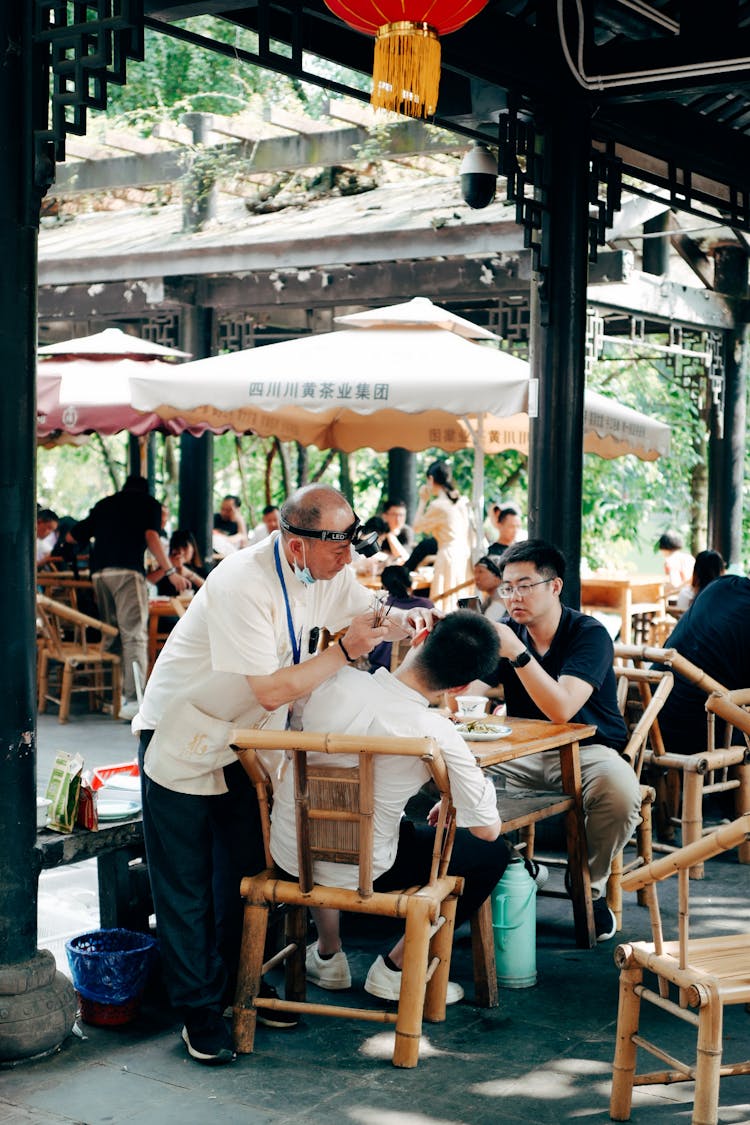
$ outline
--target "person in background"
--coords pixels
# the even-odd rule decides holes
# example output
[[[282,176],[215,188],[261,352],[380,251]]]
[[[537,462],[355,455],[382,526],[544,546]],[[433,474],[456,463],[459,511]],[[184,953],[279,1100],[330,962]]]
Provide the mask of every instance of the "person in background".
[[[694,559],[692,555],[685,551],[682,537],[675,530],[669,530],[661,535],[657,541],[656,548],[662,556],[664,561],[664,572],[666,576],[665,593],[668,597],[677,593],[691,582],[694,566]]]
[[[202,563],[195,538],[190,530],[178,529],[170,536],[168,561],[182,577],[186,578],[190,584],[188,589],[198,590],[204,583],[205,577],[200,573]],[[174,596],[174,591],[160,566],[147,574],[147,580],[155,585],[158,596]]]
[[[219,512],[214,514],[213,524],[214,536],[214,548],[220,555],[229,554],[247,545],[248,539],[246,523],[240,511],[241,501],[239,497],[231,493],[222,498]]]
[[[502,555],[508,547],[518,540],[522,527],[520,510],[514,503],[499,501],[490,506],[488,514],[490,522],[497,535],[497,539],[488,548],[488,555]]]
[[[411,574],[406,567],[395,564],[386,567],[381,574],[382,587],[387,593],[386,604],[402,610],[410,610],[415,608],[434,609],[433,604],[429,599],[412,593]],[[369,655],[369,667],[372,672],[381,667],[391,670],[392,641],[386,641],[376,646]]]
[[[411,526],[406,522],[407,512],[406,504],[403,500],[387,498],[383,503],[382,516],[388,526],[387,546],[383,545],[381,549],[388,551],[396,562],[403,563],[408,557],[414,546],[414,532]]]
[[[146,548],[151,552],[176,594],[188,588],[189,583],[168,560],[159,531],[161,527],[161,504],[148,493],[148,481],[143,477],[130,475],[120,491],[99,501],[84,519],[73,526],[72,535],[82,545],[94,538],[91,575],[99,612],[104,621],[117,627],[119,635],[106,641],[107,648],[120,649],[122,658],[123,702],[119,716],[125,721],[132,720],[138,710],[133,663],[138,665],[142,684],[146,681],[148,670],[147,630],[148,626],[148,598],[144,561]]]
[[[748,687],[750,683],[750,579],[741,575],[725,574],[707,584],[696,598],[688,611],[681,617],[668,640],[667,644],[729,690]],[[696,754],[706,750],[707,741],[706,692],[673,669],[674,685],[659,715],[659,724],[667,753]],[[724,737],[724,722],[716,716],[715,745],[722,746]],[[742,742],[742,733],[735,730],[735,741]]]
[[[426,483],[420,487],[418,506],[414,522],[415,531],[434,536],[438,546],[430,589],[430,598],[444,614],[456,608],[458,596],[440,597],[447,591],[459,586],[471,576],[471,556],[473,537],[470,508],[466,499],[460,495],[450,474],[449,465],[443,461],[435,461],[428,467]]]
[[[726,566],[724,559],[719,552],[712,550],[703,550],[696,555],[691,584],[682,588],[678,594],[676,608],[682,610],[687,610],[701,591],[711,582],[725,574]]]
[[[563,605],[560,598],[565,574],[565,558],[554,545],[534,538],[511,546],[499,561],[503,580],[499,590],[508,608],[508,622],[497,623],[501,659],[494,675],[485,682],[503,687],[508,716],[595,725],[596,734],[580,743],[582,798],[591,881],[595,930],[599,942],[614,937],[617,922],[606,901],[606,887],[613,859],[624,848],[640,819],[640,787],[632,766],[620,754],[627,742],[627,730],[618,706],[612,641],[603,625],[594,618]],[[554,749],[498,767],[514,786],[553,792],[561,788],[560,755]]]
[[[248,545],[253,545],[261,541],[279,528],[279,506],[270,503],[263,508],[261,522],[254,527],[248,539]]]
[[[500,621],[506,615],[507,611],[505,604],[500,595],[499,590],[502,580],[502,574],[497,556],[487,555],[478,559],[474,566],[474,579],[477,590],[482,597],[479,611],[491,621]]]
[[[56,513],[50,509],[38,509],[36,519],[36,567],[43,567],[52,556],[57,537],[58,517]]]

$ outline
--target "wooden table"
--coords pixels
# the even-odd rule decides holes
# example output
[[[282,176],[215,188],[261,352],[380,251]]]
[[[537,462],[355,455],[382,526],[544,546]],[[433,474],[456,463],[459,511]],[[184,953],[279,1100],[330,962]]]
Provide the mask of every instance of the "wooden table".
[[[626,644],[632,643],[634,616],[644,613],[656,613],[663,617],[666,608],[665,589],[665,577],[657,575],[598,575],[581,578],[581,606],[584,612],[599,612],[619,614],[621,618],[620,641]]]
[[[511,735],[491,741],[468,743],[481,768],[490,768],[551,749],[559,750],[562,776],[562,795],[558,802],[540,799],[537,805],[514,820],[504,820],[503,827],[509,831],[522,825],[565,811],[567,844],[576,942],[581,948],[591,948],[596,944],[582,800],[579,748],[579,741],[595,734],[596,726],[574,723],[553,723],[545,720],[510,718],[506,722],[511,728]]]

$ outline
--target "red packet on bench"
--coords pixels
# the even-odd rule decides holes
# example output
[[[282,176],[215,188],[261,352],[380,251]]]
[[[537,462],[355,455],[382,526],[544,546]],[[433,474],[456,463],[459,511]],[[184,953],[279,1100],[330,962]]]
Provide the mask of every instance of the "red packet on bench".
[[[89,781],[85,778],[81,784],[76,823],[78,827],[94,831],[98,830],[98,820],[96,795]]]

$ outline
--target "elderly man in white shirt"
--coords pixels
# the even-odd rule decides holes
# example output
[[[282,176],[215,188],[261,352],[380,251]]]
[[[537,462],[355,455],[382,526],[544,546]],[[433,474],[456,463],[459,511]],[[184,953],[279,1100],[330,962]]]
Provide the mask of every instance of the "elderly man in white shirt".
[[[501,836],[494,786],[477,765],[471,751],[450,720],[429,705],[438,703],[444,692],[459,694],[470,681],[491,673],[500,657],[496,629],[477,613],[462,609],[439,621],[421,646],[414,647],[394,675],[381,668],[373,675],[346,667],[312,693],[303,713],[303,729],[338,733],[433,737],[440,744],[449,776],[457,828],[449,872],[465,877],[464,893],[458,899],[456,926],[460,925],[489,895],[510,861],[510,851]],[[376,891],[421,883],[429,874],[435,831],[430,825],[417,825],[402,815],[407,802],[430,777],[421,759],[384,756],[375,758],[373,871]],[[340,945],[337,910],[315,910],[319,941],[307,950],[307,978],[321,987],[335,989],[350,987],[351,979],[347,958]],[[292,771],[286,770],[275,790],[271,829],[271,852],[277,866],[296,877],[298,871]],[[388,953],[378,956],[368,974],[364,989],[382,999],[397,1000],[400,992],[403,938]],[[357,867],[318,861],[313,868],[316,882],[355,889],[357,885]],[[458,984],[450,981],[447,1002],[459,1001],[464,992]],[[324,756],[310,754],[311,761]]]
[[[357,581],[350,564],[361,525],[343,495],[328,486],[308,486],[287,499],[281,510],[281,529],[254,547],[241,550],[213,570],[170,635],[150,677],[133,729],[140,734],[144,830],[168,998],[185,1020],[182,1036],[191,1058],[214,1065],[233,1061],[232,1040],[221,1013],[231,998],[241,936],[242,904],[238,890],[241,877],[264,867],[258,807],[254,791],[230,747],[234,727],[285,727],[295,704],[348,662],[367,654],[378,642],[404,634],[405,613],[393,610],[384,626],[374,627],[370,595]],[[317,641],[322,627],[336,632],[349,626],[339,643],[317,652]],[[271,1013],[274,1027],[296,1022]]]

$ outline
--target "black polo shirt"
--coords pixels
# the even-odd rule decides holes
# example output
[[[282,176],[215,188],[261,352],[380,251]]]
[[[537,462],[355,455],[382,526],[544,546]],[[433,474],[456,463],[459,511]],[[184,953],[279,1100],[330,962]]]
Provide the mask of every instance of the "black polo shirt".
[[[122,568],[144,574],[145,533],[148,529],[159,533],[161,525],[161,504],[147,493],[134,490],[125,490],[105,498],[96,504],[85,519],[76,524],[72,531],[74,537],[80,544],[95,539],[90,566],[91,573],[107,568]]]
[[[549,675],[557,681],[564,675],[573,676],[593,685],[592,695],[570,721],[595,725],[598,733],[582,743],[603,744],[621,751],[627,743],[627,730],[617,703],[613,644],[605,628],[593,617],[563,606],[560,623],[548,651],[542,657],[538,654],[526,627],[506,618],[505,622],[511,628]],[[547,718],[530,697],[516,672],[507,660],[501,659],[492,686],[502,683],[509,717]]]

